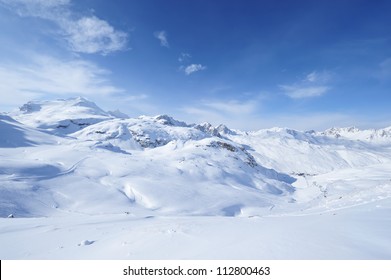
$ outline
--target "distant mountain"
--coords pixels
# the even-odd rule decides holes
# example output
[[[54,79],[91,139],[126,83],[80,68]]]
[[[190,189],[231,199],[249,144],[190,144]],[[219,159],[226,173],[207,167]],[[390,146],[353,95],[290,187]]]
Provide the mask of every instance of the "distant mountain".
[[[96,104],[81,97],[62,100],[48,101],[31,101],[21,106],[18,111],[12,112],[10,115],[16,120],[29,126],[47,130],[56,134],[67,134],[72,133],[90,125],[104,120],[116,118],[114,116],[98,107]]]
[[[361,130],[355,127],[348,127],[344,128],[331,128],[322,132],[314,133],[317,135],[322,135],[337,138],[343,138],[351,140],[372,141],[387,141],[391,140],[391,127],[386,128],[382,129],[375,129]]]
[[[275,169],[290,174],[306,173],[307,174],[320,174],[343,168],[357,168],[371,164],[376,164],[390,161],[388,153],[384,153],[382,146],[376,146],[379,144],[391,145],[391,139],[385,134],[371,134],[378,137],[367,138],[367,131],[362,131],[356,130],[350,134],[344,136],[336,136],[337,134],[327,132],[317,132],[313,131],[305,132],[284,128],[273,128],[271,129],[265,129],[254,132],[240,132],[236,135],[232,135],[228,136],[229,139],[246,146],[250,149],[256,160],[266,167]]]

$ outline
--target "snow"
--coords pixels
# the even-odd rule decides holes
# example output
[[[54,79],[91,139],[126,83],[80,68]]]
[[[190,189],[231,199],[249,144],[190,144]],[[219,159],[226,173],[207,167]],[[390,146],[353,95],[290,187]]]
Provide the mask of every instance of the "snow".
[[[30,102],[22,106],[20,111],[0,116],[0,259],[261,259],[389,259],[391,255],[391,174],[391,140],[388,127],[382,130],[334,129],[323,132],[303,132],[285,128],[274,128],[251,132],[232,130],[223,125],[215,127],[209,124],[187,124],[165,115],[130,118],[120,113],[105,112],[92,102],[82,98],[64,100]]]
[[[10,117],[5,115],[0,114],[0,148],[6,148],[27,147],[42,144],[54,144],[59,140],[49,134],[28,127],[16,121]]]
[[[391,234],[390,219],[391,199],[382,201],[381,207],[376,207],[377,202],[346,209],[302,216],[294,215],[274,217],[232,217],[210,216],[137,216],[123,214],[111,215],[96,215],[92,216],[74,215],[60,218],[10,219],[2,220],[1,248],[0,255],[1,259],[389,259],[391,250],[390,238]],[[88,246],[79,246],[82,238],[95,241]]]
[[[94,103],[82,97],[78,97],[64,100],[46,101],[31,101],[21,106],[19,110],[11,113],[11,116],[16,120],[24,124],[37,128],[41,128],[56,134],[68,134],[79,130],[87,126],[101,121],[107,119],[114,118],[111,114],[104,111]]]
[[[77,245],[79,246],[86,246],[90,245],[94,243],[94,241],[84,240]]]

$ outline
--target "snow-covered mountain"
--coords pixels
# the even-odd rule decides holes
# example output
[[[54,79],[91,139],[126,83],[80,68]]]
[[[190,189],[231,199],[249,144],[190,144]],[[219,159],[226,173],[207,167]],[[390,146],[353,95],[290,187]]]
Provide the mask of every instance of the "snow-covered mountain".
[[[29,126],[37,128],[44,129],[56,134],[67,134],[72,133],[90,125],[97,123],[103,120],[111,119],[122,114],[121,112],[115,112],[109,113],[104,111],[94,103],[82,97],[78,97],[65,100],[45,101],[31,101],[21,106],[19,110],[15,111],[10,114],[14,119]]]
[[[133,208],[175,213],[187,213],[207,215],[235,215],[249,211],[256,212],[286,202],[295,201],[296,185],[302,176],[312,177],[352,168],[357,169],[391,162],[390,150],[391,142],[387,129],[379,131],[361,131],[357,129],[331,129],[324,132],[304,132],[283,128],[275,128],[251,132],[233,131],[223,125],[215,127],[208,123],[190,125],[166,115],[160,115],[155,117],[141,116],[137,118],[116,117],[98,107],[95,103],[79,97],[73,99],[27,103],[17,112],[1,117],[1,136],[0,141],[5,157],[1,165],[4,186],[24,185],[25,189],[11,187],[7,189],[7,201],[2,200],[0,215],[6,216],[12,213],[18,216],[50,215],[59,210],[89,212],[90,196],[108,196],[114,201],[106,203],[127,213]],[[30,197],[29,203],[20,210],[20,192]],[[30,199],[40,190],[44,190],[47,201]],[[103,212],[107,211],[106,204],[100,202],[92,208]],[[76,185],[80,185],[80,194],[75,196],[72,192]],[[21,169],[15,163],[11,169],[8,165],[10,161],[20,163]],[[375,145],[373,141],[381,139],[382,145]],[[60,188],[62,195],[57,196]],[[53,183],[59,187],[52,188]],[[64,192],[67,198],[64,203]]]
[[[294,188],[291,183],[295,180],[288,175],[259,165],[250,152],[243,146],[221,136],[219,132],[209,124],[195,125],[188,125],[165,115],[153,117],[142,116],[138,118],[117,118],[107,113],[91,102],[81,98],[41,102],[30,102],[22,106],[20,112],[11,115],[26,124],[19,124],[21,135],[36,133],[36,139],[29,150],[12,149],[4,150],[6,160],[0,166],[5,187],[1,191],[0,206],[0,215],[6,216],[12,213],[16,216],[46,216],[65,211],[89,213],[100,212],[129,212],[133,209],[151,210],[166,213],[187,213],[201,215],[237,215],[246,207],[264,208],[273,206],[274,201],[289,201]],[[3,133],[2,142],[8,143],[6,147],[19,147],[19,143],[30,138]],[[16,122],[5,116],[2,120],[2,127]],[[16,163],[8,168],[9,161],[20,162],[20,169]],[[53,143],[47,140],[53,138],[58,140]],[[67,133],[64,137],[58,136]]]
[[[386,163],[390,162],[389,151],[391,140],[386,134],[375,141],[366,141],[362,140],[361,135],[362,131],[357,131],[357,134],[346,137],[338,137],[327,135],[323,132],[302,132],[291,129],[281,128],[274,128],[251,132],[239,133],[233,136],[228,136],[231,140],[246,146],[251,147],[253,155],[258,162],[267,167],[291,174],[297,174],[301,173],[312,174],[321,174],[344,168],[355,168],[362,167],[374,164]]]
[[[385,141],[387,142],[391,140],[391,126],[383,129],[375,129],[361,130],[355,127],[349,127],[345,128],[331,128],[322,132],[314,133],[318,135],[323,135],[338,138],[343,138],[352,140],[356,140],[374,142],[381,142]]]
[[[82,98],[26,103],[19,110],[0,117],[0,217],[67,217],[99,215],[127,215],[134,218],[147,217],[191,217],[198,216],[279,217],[319,214],[364,204],[375,203],[381,206],[391,198],[391,129],[373,130],[359,130],[355,128],[330,129],[323,132],[309,131],[305,132],[284,128],[275,128],[249,132],[233,130],[223,125],[215,127],[209,123],[197,124],[187,124],[166,115],[131,118],[120,112],[106,112],[92,102]]]

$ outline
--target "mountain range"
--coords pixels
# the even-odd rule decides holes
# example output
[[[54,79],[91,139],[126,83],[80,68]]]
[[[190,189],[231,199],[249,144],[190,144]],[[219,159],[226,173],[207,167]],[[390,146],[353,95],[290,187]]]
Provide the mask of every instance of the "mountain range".
[[[286,128],[273,128],[247,132],[229,128],[224,125],[213,126],[209,123],[188,124],[167,115],[131,117],[118,111],[106,112],[91,101],[80,97],[64,100],[28,102],[13,112],[0,114],[0,218],[13,217],[23,221],[34,219],[66,219],[70,217],[92,217],[112,215],[125,215],[135,219],[150,217],[209,217],[234,218],[310,216],[369,205],[379,208],[390,206],[391,188],[391,128],[362,130],[353,127],[345,128],[333,128],[323,131],[302,131]],[[375,224],[388,234],[391,229]],[[8,251],[4,258],[14,255]],[[383,218],[390,226],[390,218]]]

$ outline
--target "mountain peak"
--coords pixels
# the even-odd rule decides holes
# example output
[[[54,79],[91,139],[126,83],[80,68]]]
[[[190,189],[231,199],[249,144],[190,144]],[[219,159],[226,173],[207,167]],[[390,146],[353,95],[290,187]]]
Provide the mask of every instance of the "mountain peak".
[[[95,114],[106,115],[109,114],[99,107],[93,102],[86,99],[82,97],[78,97],[74,98],[64,99],[60,99],[49,101],[30,101],[20,107],[19,108],[20,112],[26,114],[38,112],[44,109],[52,108],[61,109],[66,109],[70,107],[82,107],[95,110]]]
[[[225,125],[224,124],[220,124],[220,125],[216,127],[216,129],[220,134],[235,135],[236,133],[230,129]]]
[[[184,122],[176,120],[173,118],[169,116],[164,114],[165,115],[160,115],[153,117],[160,123],[166,125],[172,126],[187,127],[188,125]]]
[[[372,141],[380,141],[385,140],[391,138],[391,128],[377,129],[367,129],[361,130],[354,126],[349,127],[345,127],[339,128],[333,127],[322,132],[316,133],[319,135],[337,138],[344,138],[349,140]]]
[[[106,113],[108,113],[112,116],[116,118],[125,119],[129,118],[130,117],[126,114],[117,109],[113,111],[109,111]]]
[[[51,101],[30,101],[20,107],[19,110],[10,114],[16,120],[29,126],[38,128],[47,129],[57,134],[67,134],[72,133],[84,127],[104,120],[113,118],[114,117],[99,107],[93,102],[81,97],[75,97],[77,98],[59,99]]]
[[[30,101],[19,107],[20,112],[21,112],[25,114],[36,112],[41,110],[41,106],[38,102]]]
[[[106,112],[99,107],[93,102],[85,98],[81,97],[77,97],[75,98],[71,98],[64,101],[71,103],[70,104],[70,105],[84,107],[88,108],[92,108],[101,112],[102,113],[107,114]]]

